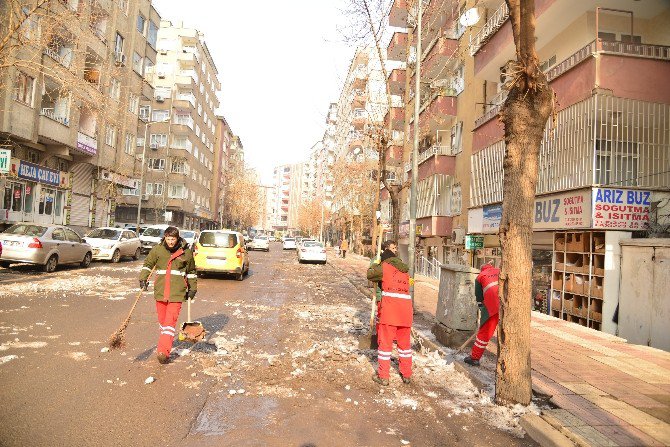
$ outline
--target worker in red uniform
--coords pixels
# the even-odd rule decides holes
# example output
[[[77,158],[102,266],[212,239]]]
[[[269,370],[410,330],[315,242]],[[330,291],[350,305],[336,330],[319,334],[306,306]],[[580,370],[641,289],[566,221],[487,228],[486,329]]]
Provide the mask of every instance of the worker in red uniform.
[[[372,265],[367,272],[367,278],[372,281],[381,283],[381,301],[378,305],[378,371],[373,376],[373,380],[381,385],[388,386],[389,382],[390,362],[393,346],[393,340],[397,341],[400,374],[403,382],[407,384],[411,383],[412,367],[412,353],[410,337],[413,318],[413,311],[411,297],[409,293],[409,282],[408,267],[397,255],[397,244],[393,241],[386,241],[386,248],[381,255],[380,260]]]
[[[464,359],[464,362],[473,366],[479,366],[481,357],[486,349],[488,343],[495,332],[499,319],[499,306],[498,285],[500,270],[490,264],[485,264],[476,279],[475,284],[475,295],[480,311],[480,326],[470,355]]]

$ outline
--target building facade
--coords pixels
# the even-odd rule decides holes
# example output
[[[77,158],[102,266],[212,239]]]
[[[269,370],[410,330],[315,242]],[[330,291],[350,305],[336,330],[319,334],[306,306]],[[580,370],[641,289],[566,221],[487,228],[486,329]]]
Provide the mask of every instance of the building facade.
[[[88,2],[78,0],[54,1],[46,3],[35,15],[18,18],[25,22],[15,39],[21,39],[22,44],[12,54],[2,55],[14,61],[0,72],[0,136],[3,146],[11,151],[11,168],[8,174],[0,174],[0,226],[25,221],[68,224],[83,231],[90,227],[115,224],[115,208],[120,201],[122,189],[137,187],[139,165],[135,155],[135,142],[139,127],[140,101],[153,98],[153,89],[146,79],[146,72],[156,61],[157,36],[160,18],[149,0],[108,1]],[[12,13],[0,6],[2,18]]]
[[[142,204],[141,221],[146,224],[165,223],[176,225],[181,228],[197,230],[214,227],[218,221],[211,195],[215,178],[216,109],[219,105],[217,94],[220,90],[217,69],[201,33],[195,29],[163,20],[158,33],[156,65],[148,72],[149,80],[155,90],[151,101],[143,102],[140,107],[140,116],[144,121],[144,132],[137,144],[145,155],[145,171],[141,195]],[[140,197],[140,191],[134,187],[124,190],[126,202],[117,208],[118,221],[136,219],[137,201]]]

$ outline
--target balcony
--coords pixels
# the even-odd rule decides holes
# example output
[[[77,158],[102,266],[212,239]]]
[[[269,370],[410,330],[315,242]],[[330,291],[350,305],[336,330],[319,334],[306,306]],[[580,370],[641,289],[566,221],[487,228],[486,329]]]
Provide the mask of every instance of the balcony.
[[[470,35],[470,55],[474,56],[491,37],[502,27],[509,17],[509,9],[506,2],[502,2],[500,6],[489,18],[483,27],[474,36]]]
[[[41,108],[40,115],[50,119],[59,123],[65,126],[69,126],[69,117],[63,113],[57,113],[54,108],[45,107],[47,108]]]
[[[391,121],[391,128],[398,131],[403,130],[404,126],[404,119],[405,109],[401,107],[392,107],[386,114],[384,120],[384,126],[386,129],[390,118]]]
[[[64,67],[69,68],[71,63],[72,55],[72,49],[67,47],[53,48],[48,47],[44,49],[43,53]]]
[[[95,155],[97,152],[97,139],[82,132],[78,132],[77,137],[77,143],[76,147],[79,151],[84,153],[88,155]]]
[[[363,129],[365,125],[367,122],[367,112],[363,109],[355,109],[353,115],[352,120],[351,122],[355,129]]]
[[[174,106],[178,108],[186,108],[195,109],[196,99],[192,93],[188,94],[178,93],[175,98]]]
[[[389,25],[392,27],[403,28],[407,28],[408,9],[407,0],[394,0],[389,15]]]
[[[391,96],[392,95],[404,96],[405,92],[406,76],[406,69],[393,69],[390,74],[388,79]]]
[[[424,104],[421,108],[419,117],[421,128],[428,128],[432,131],[444,127],[445,119],[446,116],[456,116],[457,112],[457,98],[450,96],[442,96],[436,93],[431,96]]]
[[[352,94],[352,106],[356,108],[364,108],[366,104],[367,100],[367,98],[364,90],[360,89],[355,89]]]
[[[40,110],[39,131],[38,133],[40,141],[46,144],[52,144],[56,143],[72,147],[74,146],[73,135],[69,126],[69,118],[64,111],[59,112],[51,108],[43,108]]]
[[[352,87],[355,89],[365,89],[368,79],[368,74],[366,68],[357,68],[353,74]]]
[[[451,39],[441,36],[436,42],[428,51],[422,63],[423,72],[422,75],[432,79],[439,77],[445,70],[445,64],[452,59],[454,54],[458,48],[458,40]]]
[[[188,67],[195,67],[198,63],[197,57],[195,52],[184,51],[177,54],[177,58],[181,66]]]
[[[407,58],[408,37],[407,33],[401,32],[395,32],[392,37],[389,43],[387,50],[387,60],[392,61],[400,61],[405,62]]]

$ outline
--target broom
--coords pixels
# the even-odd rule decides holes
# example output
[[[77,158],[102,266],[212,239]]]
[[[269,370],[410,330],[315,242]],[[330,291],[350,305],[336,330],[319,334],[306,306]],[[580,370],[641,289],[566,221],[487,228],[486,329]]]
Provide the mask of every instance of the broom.
[[[109,340],[109,348],[114,349],[121,348],[125,346],[125,331],[130,321],[133,312],[141,297],[144,289],[140,289],[140,290],[136,299],[132,306],[128,315],[117,331],[112,334]],[[156,267],[154,267],[147,278],[147,283],[152,275]]]

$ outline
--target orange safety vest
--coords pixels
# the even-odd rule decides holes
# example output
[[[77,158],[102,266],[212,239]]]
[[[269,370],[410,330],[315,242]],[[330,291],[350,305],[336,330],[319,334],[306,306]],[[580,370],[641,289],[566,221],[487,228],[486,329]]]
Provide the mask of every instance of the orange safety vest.
[[[481,285],[483,292],[484,300],[483,304],[488,314],[482,316],[482,325],[491,316],[496,315],[499,311],[499,306],[498,285],[500,270],[486,263],[482,268],[476,279]]]
[[[409,293],[409,277],[408,273],[402,272],[389,263],[383,262],[382,267],[383,272],[381,285],[382,295],[381,304],[379,310],[379,323],[400,327],[411,327],[413,320],[413,311],[411,297]]]

